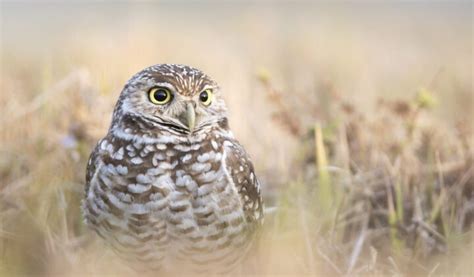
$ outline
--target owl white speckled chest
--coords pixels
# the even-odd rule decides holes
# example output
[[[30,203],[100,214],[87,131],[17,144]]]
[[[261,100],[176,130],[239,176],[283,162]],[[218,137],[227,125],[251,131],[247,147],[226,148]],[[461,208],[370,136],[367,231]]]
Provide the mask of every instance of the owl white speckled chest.
[[[181,264],[199,270],[215,263],[224,269],[228,269],[237,264],[251,244],[254,226],[253,218],[260,218],[260,212],[243,192],[247,188],[234,182],[234,178],[244,185],[246,180],[238,174],[250,171],[241,150],[230,134],[213,130],[192,138],[175,137],[171,134],[165,134],[162,138],[142,139],[124,133],[117,137],[114,133],[99,142],[97,152],[96,170],[91,179],[84,205],[86,221],[122,255],[147,264],[151,269],[174,266]],[[256,182],[254,173],[248,175],[248,182]],[[240,163],[234,171],[226,163]],[[251,215],[246,214],[246,208],[256,209]]]

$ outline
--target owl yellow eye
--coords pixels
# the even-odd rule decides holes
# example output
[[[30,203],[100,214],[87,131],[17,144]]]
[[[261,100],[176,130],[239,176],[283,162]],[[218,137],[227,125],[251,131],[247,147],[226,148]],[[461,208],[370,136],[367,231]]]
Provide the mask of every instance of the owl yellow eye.
[[[203,104],[207,106],[210,105],[213,99],[213,95],[211,90],[208,89],[200,93],[199,98],[199,99]]]
[[[168,89],[159,87],[155,87],[155,88],[150,89],[149,94],[149,98],[151,102],[155,104],[162,105],[167,103],[171,101],[173,97],[171,93]]]

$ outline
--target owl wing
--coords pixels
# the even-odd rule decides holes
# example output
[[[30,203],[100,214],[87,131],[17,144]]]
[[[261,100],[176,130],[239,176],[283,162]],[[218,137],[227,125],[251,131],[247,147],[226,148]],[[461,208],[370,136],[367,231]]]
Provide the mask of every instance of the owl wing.
[[[86,193],[87,193],[89,189],[90,183],[94,175],[95,174],[99,156],[99,146],[102,140],[100,140],[96,145],[89,158],[86,171],[86,184],[85,189]]]
[[[228,140],[224,143],[226,158],[226,168],[230,175],[241,197],[245,216],[246,216],[247,222],[261,224],[263,221],[263,201],[260,192],[260,184],[255,174],[253,165],[248,155],[242,146],[236,140],[232,139],[233,140]]]

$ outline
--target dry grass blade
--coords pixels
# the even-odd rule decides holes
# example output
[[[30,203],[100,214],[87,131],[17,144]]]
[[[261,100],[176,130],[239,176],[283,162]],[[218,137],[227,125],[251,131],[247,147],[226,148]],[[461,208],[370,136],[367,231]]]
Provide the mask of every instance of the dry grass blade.
[[[326,153],[323,141],[321,126],[317,124],[315,126],[315,154],[317,158],[318,182],[318,186],[319,190],[318,193],[320,206],[321,206],[324,212],[329,211],[331,207],[334,203],[334,195],[332,191],[331,185],[331,181],[329,173],[327,170],[328,163],[327,162]]]
[[[356,264],[359,257],[361,253],[364,242],[366,238],[369,219],[369,218],[370,217],[366,216],[362,224],[362,227],[359,235],[354,245],[354,247],[349,259],[349,261],[347,269],[347,274],[350,274]]]

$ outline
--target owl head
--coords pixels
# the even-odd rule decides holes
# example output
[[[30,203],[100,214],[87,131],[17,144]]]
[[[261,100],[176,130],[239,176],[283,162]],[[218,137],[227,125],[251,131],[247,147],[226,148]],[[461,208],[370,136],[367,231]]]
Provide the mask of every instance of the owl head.
[[[134,75],[125,86],[116,105],[112,126],[119,124],[121,119],[132,117],[146,123],[139,126],[154,126],[184,135],[190,135],[199,133],[226,120],[226,107],[217,83],[208,76],[198,69],[183,65],[167,64],[159,64],[147,68]]]

